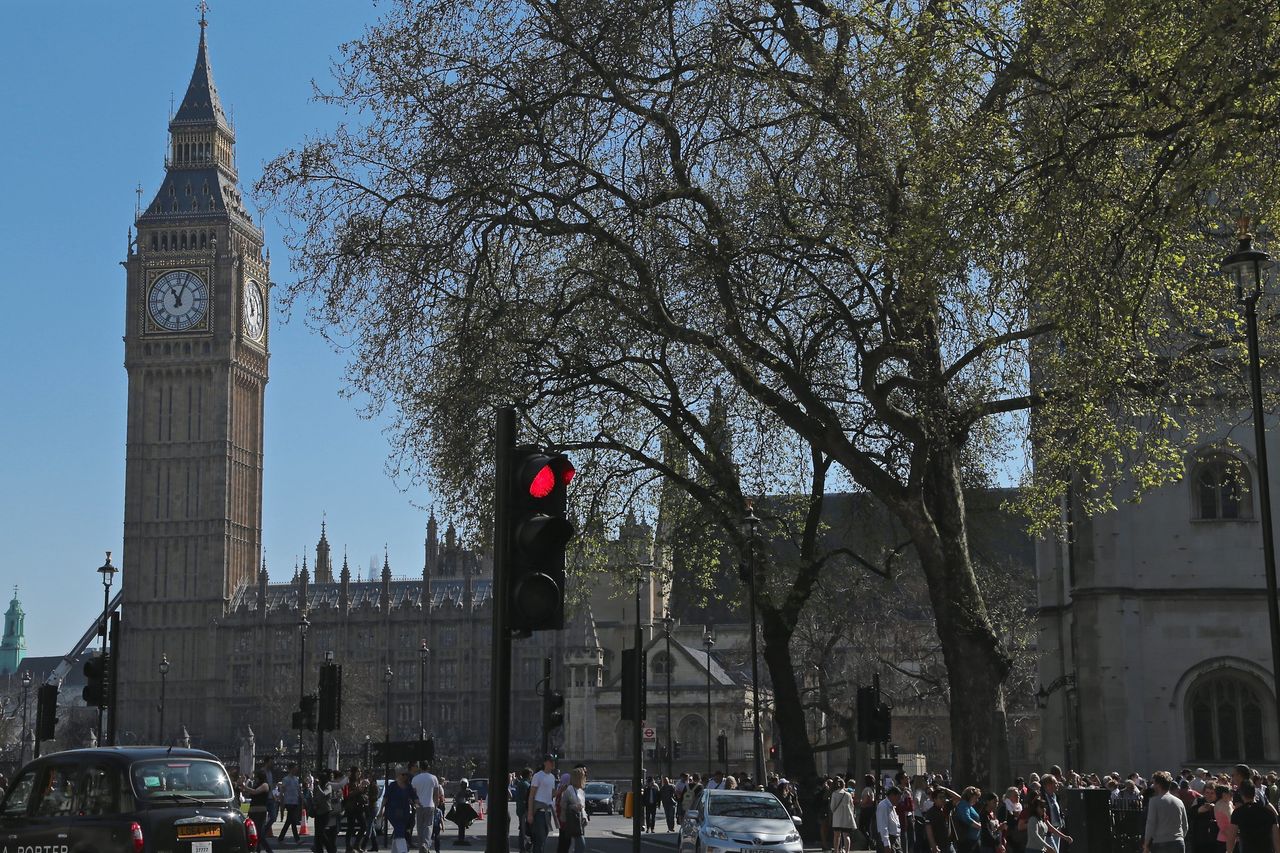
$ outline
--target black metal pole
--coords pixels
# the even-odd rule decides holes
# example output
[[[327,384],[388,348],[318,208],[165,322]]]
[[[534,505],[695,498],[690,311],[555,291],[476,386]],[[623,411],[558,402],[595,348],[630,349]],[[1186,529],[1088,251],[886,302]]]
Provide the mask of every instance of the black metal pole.
[[[101,630],[101,645],[103,669],[103,686],[106,686],[106,674],[109,669],[106,665],[108,650],[109,594],[110,585],[104,581],[104,601]],[[105,723],[107,692],[104,688],[101,692],[98,711],[98,733],[100,745],[107,745],[108,741],[105,729]]]
[[[162,746],[165,742],[164,727],[167,676],[166,672],[162,668],[161,675],[161,690],[159,708],[159,723],[158,740]]]
[[[391,734],[391,691],[393,676],[392,670],[388,664],[384,676],[384,680],[386,687],[386,696],[384,759],[384,788],[391,784],[389,768],[390,768]]]
[[[26,744],[29,733],[28,712],[29,714],[29,690],[31,679],[29,672],[25,672],[23,679],[23,727],[20,746],[20,755],[18,765],[19,770],[25,763]]]
[[[1256,457],[1259,485],[1259,502],[1272,657],[1273,681],[1277,695],[1280,695],[1280,600],[1277,595],[1276,562],[1267,452],[1260,363],[1257,309],[1262,271],[1255,260],[1254,281],[1259,283],[1259,288],[1244,297],[1246,318]]]
[[[425,711],[425,690],[428,649],[424,638],[421,653],[420,680],[419,725],[419,738],[420,745],[425,739],[426,734]]]
[[[489,804],[486,834],[486,853],[507,853],[509,846],[509,831],[507,821],[509,794],[507,786],[510,742],[511,696],[511,633],[508,627],[509,568],[496,560],[494,566],[492,599],[493,605],[490,702],[489,773]],[[508,526],[508,496],[506,492],[511,480],[510,464],[516,441],[515,409],[511,407],[503,407],[497,410],[495,436],[494,553],[501,556],[510,552],[506,542]]]
[[[670,616],[665,624],[666,632],[666,722],[665,728],[666,740],[666,775],[670,778],[674,776],[673,765],[673,746],[675,739],[672,730],[672,695],[671,672],[672,667],[671,644],[671,633]]]
[[[711,649],[714,642],[708,627],[704,632],[704,647],[706,654],[706,696],[707,702],[706,753],[707,761],[706,766],[708,774],[714,765],[711,741],[712,731],[712,704],[711,681]]]
[[[632,853],[640,853],[643,829],[642,774],[643,727],[644,723],[638,709],[648,706],[641,692],[646,681],[644,670],[643,640],[641,626],[641,587],[644,575],[638,573],[636,578],[635,623],[633,640],[635,652],[635,692],[637,703],[633,729],[632,795]]]
[[[550,731],[547,724],[548,722],[545,711],[551,690],[552,658],[543,658],[543,676],[540,683],[542,700],[544,709],[541,727],[541,751],[543,755],[551,754],[550,743]]]
[[[874,770],[876,799],[878,803],[881,796],[881,742],[878,733],[874,745]],[[878,673],[873,673],[873,686],[874,698],[873,707],[878,711],[880,703],[880,682]]]
[[[302,701],[305,696],[305,650],[306,646],[307,622],[305,609],[299,623],[300,637],[299,682],[299,711],[302,707]],[[297,747],[299,777],[301,777],[303,765],[303,726],[301,722],[298,728]]]
[[[753,751],[755,755],[755,781],[758,786],[765,786],[765,772],[759,695],[760,685],[758,666],[756,588],[756,538],[754,513],[749,510],[751,522],[751,534],[748,544],[749,597],[750,623],[750,647],[752,678],[753,734]]]

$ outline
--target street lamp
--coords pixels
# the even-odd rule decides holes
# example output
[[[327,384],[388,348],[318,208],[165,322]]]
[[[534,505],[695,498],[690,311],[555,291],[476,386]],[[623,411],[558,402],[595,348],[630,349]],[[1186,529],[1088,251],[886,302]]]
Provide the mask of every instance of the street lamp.
[[[306,639],[310,624],[305,608],[300,617],[298,624],[300,639],[299,676],[299,708],[301,711],[305,692],[305,667]],[[299,772],[301,773],[303,757],[303,725],[300,719],[298,731],[297,746]]]
[[[715,643],[711,627],[707,626],[704,630],[703,643],[706,653],[706,674],[707,708],[706,740],[707,748],[707,761],[706,768],[714,767],[711,743],[712,717],[711,670],[711,650]]]
[[[384,786],[388,784],[389,774],[389,760],[391,737],[391,693],[393,678],[393,669],[387,664],[383,678],[386,691],[385,733],[384,756]]]
[[[425,712],[425,691],[427,676],[428,659],[431,651],[425,638],[421,640],[420,653],[420,660],[421,664],[420,671],[419,742],[424,740],[426,735]]]
[[[674,737],[672,731],[672,695],[671,672],[672,665],[671,642],[674,619],[668,610],[666,614],[661,620],[664,628],[666,657],[665,665],[666,677],[666,723],[665,727],[666,747],[666,768],[668,777],[673,777],[673,751]]]
[[[21,681],[23,689],[23,712],[22,719],[23,723],[21,740],[20,745],[20,755],[18,764],[20,769],[25,762],[25,754],[28,729],[28,719],[29,689],[32,682],[32,676],[30,670],[23,670],[21,677]]]
[[[1257,304],[1263,293],[1263,275],[1274,270],[1274,264],[1269,254],[1252,246],[1253,235],[1247,231],[1249,222],[1244,218],[1240,223],[1237,249],[1222,260],[1220,268],[1234,279],[1237,298],[1245,309],[1256,461],[1258,467],[1259,503],[1272,658],[1273,684],[1280,697],[1280,602],[1277,595],[1276,562],[1262,391],[1257,313]]]
[[[104,591],[104,602],[101,627],[101,647],[104,665],[106,661],[108,630],[110,589],[118,569],[111,563],[111,551],[106,551],[106,558],[104,564],[96,570],[101,574]],[[100,741],[105,745],[110,745],[104,726],[107,698],[107,691],[103,690],[99,708],[98,732]]]
[[[159,707],[159,737],[162,744],[166,742],[165,731],[165,718],[166,688],[167,674],[170,668],[170,664],[166,654],[162,654],[161,660],[158,666],[159,673],[161,678],[161,687]]]
[[[744,567],[748,589],[750,630],[750,649],[752,677],[753,733],[753,749],[755,768],[755,780],[757,785],[763,785],[765,780],[759,694],[760,686],[758,667],[756,594],[758,535],[760,519],[755,515],[753,505],[748,501],[746,515],[744,519],[747,553]]]

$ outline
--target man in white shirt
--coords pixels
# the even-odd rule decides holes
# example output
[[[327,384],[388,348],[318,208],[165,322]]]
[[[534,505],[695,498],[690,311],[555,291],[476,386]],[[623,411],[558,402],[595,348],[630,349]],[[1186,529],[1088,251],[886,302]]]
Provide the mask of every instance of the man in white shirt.
[[[427,770],[424,764],[421,771],[412,777],[411,784],[416,794],[418,801],[415,817],[416,828],[420,851],[427,853],[431,848],[435,815],[440,787],[439,779]]]
[[[714,773],[713,778],[706,783],[705,788],[709,790],[721,789],[724,785],[725,775],[722,770],[716,770]]]
[[[901,790],[896,787],[889,787],[876,809],[876,827],[879,837],[880,845],[879,849],[880,853],[902,853],[901,840],[901,823],[896,808],[901,797]]]
[[[532,853],[543,853],[543,848],[551,827],[552,813],[555,791],[558,784],[558,779],[555,773],[555,757],[549,754],[544,756],[543,769],[534,775],[531,784],[528,807],[526,818],[531,827]]]

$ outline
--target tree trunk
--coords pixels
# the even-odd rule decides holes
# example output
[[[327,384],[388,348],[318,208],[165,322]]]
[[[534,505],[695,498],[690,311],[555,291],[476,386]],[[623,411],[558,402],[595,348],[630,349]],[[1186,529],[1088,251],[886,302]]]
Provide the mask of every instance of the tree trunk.
[[[808,734],[802,703],[790,652],[790,643],[794,629],[776,608],[759,607],[764,658],[772,682],[774,722],[780,738],[781,759],[787,778],[804,786],[817,775],[814,753]]]
[[[899,515],[911,531],[926,579],[946,668],[949,688],[953,779],[960,785],[976,785],[986,790],[1009,780],[1008,740],[1003,685],[1011,667],[1008,656],[992,629],[969,556],[964,495],[958,467],[951,455],[942,453],[929,464],[918,502],[899,508]]]

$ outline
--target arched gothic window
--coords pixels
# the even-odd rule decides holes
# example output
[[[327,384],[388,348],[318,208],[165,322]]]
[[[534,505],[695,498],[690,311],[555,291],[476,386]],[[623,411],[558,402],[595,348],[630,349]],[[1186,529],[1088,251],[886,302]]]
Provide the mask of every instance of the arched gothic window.
[[[695,767],[698,759],[704,759],[708,755],[707,726],[706,718],[699,715],[686,715],[677,726],[677,739],[681,742],[681,759],[693,762]]]
[[[1218,672],[1199,678],[1188,693],[1188,723],[1191,753],[1194,759],[1231,764],[1236,762],[1255,763],[1265,760],[1265,704],[1267,700],[1264,691],[1251,680],[1236,674]]]
[[[1192,482],[1194,492],[1196,518],[1203,520],[1225,520],[1248,519],[1252,517],[1251,479],[1249,469],[1241,460],[1227,454],[1215,453],[1199,460],[1194,470]]]
[[[652,676],[656,677],[660,676],[665,677],[670,669],[673,673],[672,661],[665,651],[654,654],[650,664],[651,672]]]

